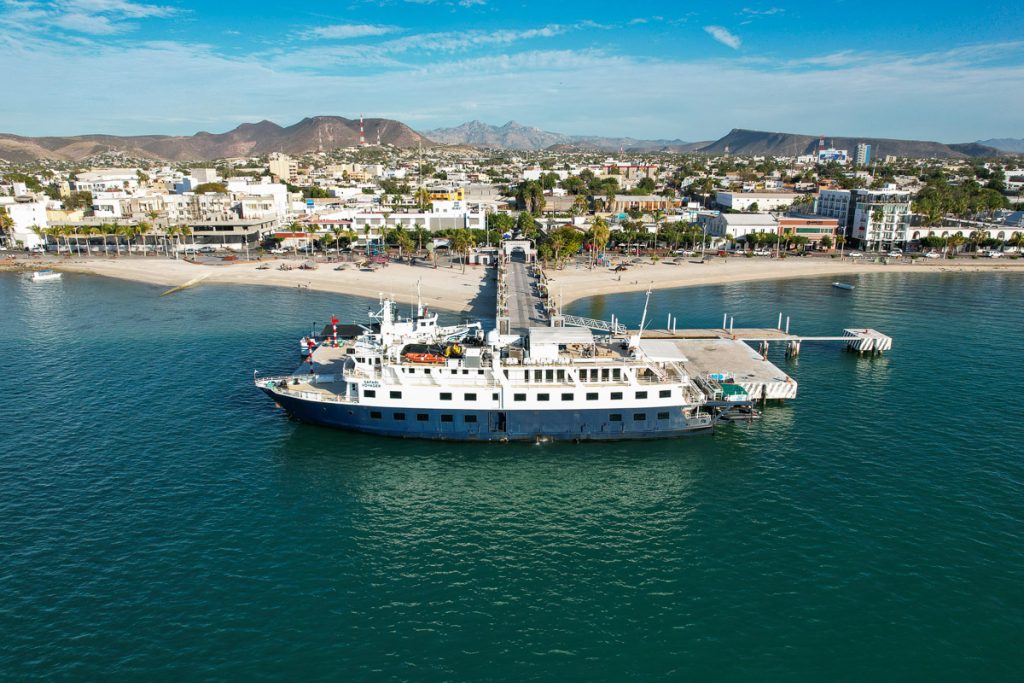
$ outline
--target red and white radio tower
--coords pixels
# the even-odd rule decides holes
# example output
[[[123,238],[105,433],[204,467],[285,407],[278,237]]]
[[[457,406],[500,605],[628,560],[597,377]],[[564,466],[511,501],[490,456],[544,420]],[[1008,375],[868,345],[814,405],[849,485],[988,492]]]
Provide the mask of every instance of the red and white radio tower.
[[[360,143],[359,141],[360,146],[366,146],[365,135],[364,131],[363,118],[363,114],[360,114]]]

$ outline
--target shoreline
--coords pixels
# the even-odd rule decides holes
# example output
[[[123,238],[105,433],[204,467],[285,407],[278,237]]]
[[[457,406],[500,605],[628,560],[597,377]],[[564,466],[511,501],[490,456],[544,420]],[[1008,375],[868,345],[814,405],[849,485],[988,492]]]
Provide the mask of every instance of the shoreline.
[[[333,270],[337,263],[321,264],[317,270],[298,270],[296,261],[283,260],[247,261],[216,265],[160,258],[135,257],[116,259],[30,257],[0,262],[0,271],[29,272],[43,268],[121,279],[177,289],[208,284],[276,286],[351,295],[374,299],[384,292],[402,303],[414,303],[419,281],[424,303],[434,308],[488,318],[494,315],[490,298],[494,295],[496,275],[493,267],[467,266],[465,274],[460,267],[434,267],[394,262],[371,273],[349,262],[344,270]],[[614,273],[606,268],[567,267],[561,270],[547,269],[551,295],[563,306],[582,299],[619,293],[713,285],[819,277],[840,277],[871,273],[915,273],[1024,272],[1024,259],[1000,261],[965,259],[882,264],[862,260],[809,258],[755,259],[729,257],[712,259],[700,264],[681,259],[676,264],[648,263],[629,267],[624,273]],[[280,263],[294,265],[290,271],[278,270]],[[256,270],[261,263],[271,265],[269,270]]]
[[[1024,273],[1024,260],[990,261],[958,260],[934,262],[923,261],[885,264],[856,260],[822,259],[818,258],[754,259],[730,257],[726,259],[713,259],[701,264],[686,262],[673,265],[660,264],[631,267],[624,273],[614,274],[605,269],[568,268],[546,271],[551,295],[562,307],[582,299],[619,293],[642,292],[648,289],[658,290],[778,280],[786,280],[819,277],[839,277],[875,273],[942,273],[1007,272]]]

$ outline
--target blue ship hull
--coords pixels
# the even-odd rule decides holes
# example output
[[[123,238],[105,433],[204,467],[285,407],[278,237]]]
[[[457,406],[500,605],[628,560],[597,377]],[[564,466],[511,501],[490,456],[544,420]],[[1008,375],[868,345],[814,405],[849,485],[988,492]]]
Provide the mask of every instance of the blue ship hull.
[[[263,388],[290,416],[303,422],[390,437],[467,441],[602,441],[670,438],[712,432],[715,420],[708,414],[688,421],[679,407],[570,410],[470,410],[380,407],[352,404],[311,401],[278,394]]]

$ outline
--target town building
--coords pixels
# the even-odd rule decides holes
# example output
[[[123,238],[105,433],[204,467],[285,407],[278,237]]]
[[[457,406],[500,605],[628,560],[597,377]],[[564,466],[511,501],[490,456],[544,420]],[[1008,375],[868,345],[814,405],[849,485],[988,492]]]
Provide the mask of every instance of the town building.
[[[866,143],[858,143],[856,147],[855,160],[856,167],[865,167],[869,165],[871,160],[871,145]]]
[[[799,236],[808,238],[808,246],[813,249],[821,247],[823,238],[827,237],[834,246],[839,226],[838,219],[817,216],[795,215],[778,217],[778,233],[784,242],[787,237]]]
[[[298,162],[287,155],[279,153],[272,153],[269,157],[268,164],[268,168],[271,174],[282,181],[291,181],[298,177]]]
[[[736,211],[753,211],[765,213],[790,207],[800,196],[798,193],[786,192],[742,192],[720,191],[716,193],[716,203],[724,209],[730,209]]]
[[[45,244],[45,240],[36,233],[36,229],[44,229],[48,227],[46,200],[27,197],[0,197],[0,203],[14,223],[8,238],[10,246],[30,249]]]
[[[705,222],[708,235],[723,240],[727,235],[736,241],[742,240],[752,233],[768,233],[778,235],[778,221],[774,215],[757,213],[753,214],[737,214],[721,213],[717,215],[708,217]]]
[[[846,236],[850,237],[862,249],[880,250],[906,245],[910,238],[908,232],[911,210],[911,192],[891,189],[877,190],[864,189],[848,190],[833,189],[820,191],[815,210],[816,215],[835,218]]]

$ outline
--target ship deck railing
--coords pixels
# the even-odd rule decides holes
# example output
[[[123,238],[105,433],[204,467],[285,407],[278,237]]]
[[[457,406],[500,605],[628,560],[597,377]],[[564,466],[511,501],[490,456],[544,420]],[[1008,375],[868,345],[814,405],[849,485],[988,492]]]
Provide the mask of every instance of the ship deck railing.
[[[256,377],[255,384],[259,387],[268,389],[277,394],[306,400],[331,403],[349,403],[354,404],[359,402],[357,396],[347,396],[317,389],[314,385],[320,381],[334,382],[334,376],[320,376],[314,375],[298,378],[292,375],[271,377]],[[294,382],[299,379],[298,383]]]

